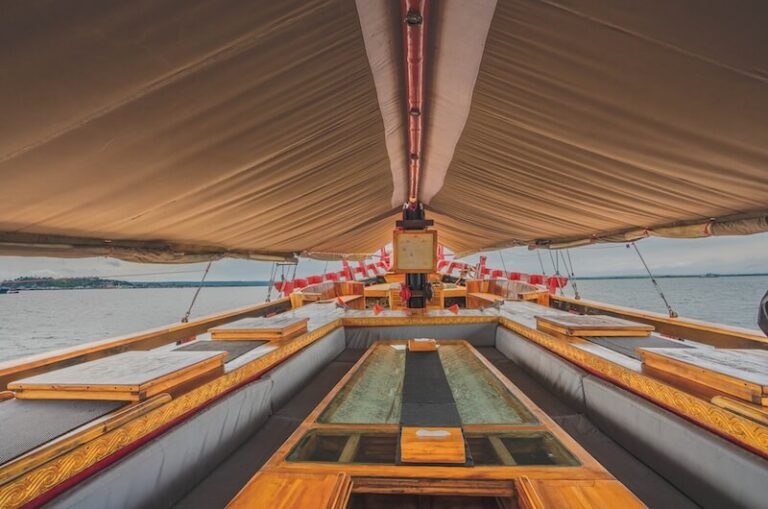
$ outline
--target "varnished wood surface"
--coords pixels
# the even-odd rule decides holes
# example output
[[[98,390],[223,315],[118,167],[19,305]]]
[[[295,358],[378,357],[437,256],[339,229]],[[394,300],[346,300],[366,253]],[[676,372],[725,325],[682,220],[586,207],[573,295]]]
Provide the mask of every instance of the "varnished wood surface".
[[[387,283],[380,283],[364,287],[364,296],[367,298],[383,298],[387,297],[391,284]]]
[[[304,332],[308,329],[309,318],[297,316],[293,315],[279,315],[267,318],[246,318],[210,329],[211,336],[213,340],[262,339],[270,340],[284,338]]]
[[[466,297],[466,304],[468,309],[481,309],[490,306],[497,302],[503,302],[505,298],[491,293],[477,292],[467,292]]]
[[[275,472],[259,472],[249,482],[227,506],[228,509],[344,509],[349,499],[352,484],[349,476],[343,473],[310,474],[306,473],[299,474]]]
[[[599,356],[607,360],[638,372],[642,371],[642,362],[599,345],[587,342],[583,343],[579,342],[572,345],[591,354]]]
[[[681,317],[673,318],[663,314],[639,310],[631,308],[581,299],[551,295],[552,305],[560,309],[566,308],[581,312],[606,314],[639,322],[653,325],[657,332],[668,335],[697,341],[721,348],[733,348],[768,349],[768,339],[760,330],[728,326]]]
[[[176,352],[132,351],[61,369],[11,383],[9,387],[16,392],[17,397],[21,399],[106,399],[137,401],[173,388],[196,377],[222,367],[226,352]]]
[[[448,287],[443,286],[443,290],[444,298],[455,298],[466,297],[467,293],[466,288],[462,286]]]
[[[400,458],[403,463],[426,464],[444,463],[457,464],[464,464],[466,460],[466,455],[464,438],[461,428],[427,427],[402,427],[400,441]]]
[[[537,326],[540,330],[551,330],[569,336],[647,336],[654,330],[653,326],[648,325],[603,315],[574,315],[568,314],[559,316],[545,315],[536,316]]]
[[[617,480],[595,480],[591,481],[533,480],[526,477],[520,477],[516,482],[518,506],[522,509],[638,509],[647,507],[625,487]]]
[[[692,349],[642,348],[639,350],[643,359],[644,367],[663,372],[706,386],[746,401],[761,404],[768,404],[768,352],[749,350]]]
[[[711,398],[712,403],[722,408],[724,408],[749,418],[764,425],[768,425],[768,407],[761,405],[757,405],[723,396],[718,395]]]
[[[424,351],[437,351],[437,343],[434,339],[420,340],[412,339],[408,341],[408,350],[413,352]]]

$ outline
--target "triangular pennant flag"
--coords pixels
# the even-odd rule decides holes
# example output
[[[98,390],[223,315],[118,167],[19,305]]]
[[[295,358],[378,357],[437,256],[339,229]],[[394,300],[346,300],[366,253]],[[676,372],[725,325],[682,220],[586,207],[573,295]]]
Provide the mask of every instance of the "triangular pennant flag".
[[[373,310],[374,314],[377,315],[384,311],[384,308],[380,305],[378,303],[374,305]]]
[[[458,304],[454,304],[447,309],[454,314],[458,314],[459,310],[460,309]]]

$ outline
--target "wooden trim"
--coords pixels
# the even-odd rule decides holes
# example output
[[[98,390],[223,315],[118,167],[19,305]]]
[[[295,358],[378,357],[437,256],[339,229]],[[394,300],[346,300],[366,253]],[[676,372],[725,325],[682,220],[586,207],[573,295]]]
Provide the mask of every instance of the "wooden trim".
[[[376,327],[399,326],[424,325],[449,325],[479,323],[491,323],[498,322],[498,316],[488,315],[463,315],[441,316],[433,316],[427,315],[395,316],[346,316],[342,318],[343,327]]]
[[[171,401],[171,396],[167,394],[160,394],[140,403],[123,407],[110,414],[89,423],[49,442],[3,465],[0,469],[0,484],[5,483],[29,471],[38,466],[78,447],[106,433],[114,430],[130,421],[147,413]]]
[[[573,310],[584,313],[598,313],[636,321],[654,326],[657,332],[670,336],[693,340],[721,348],[755,348],[768,349],[768,338],[759,331],[744,328],[732,327],[696,320],[683,318],[671,318],[666,315],[619,306],[611,305],[598,302],[561,296],[551,295],[551,307],[566,310]]]
[[[578,466],[476,466],[465,468],[458,466],[413,465],[351,464],[307,462],[284,462],[278,467],[264,465],[260,471],[271,471],[305,473],[323,473],[344,471],[356,479],[363,477],[387,477],[407,479],[500,480],[512,480],[524,474],[532,478],[549,479],[578,480],[615,479],[606,470],[596,471]]]
[[[764,425],[768,426],[768,409],[764,406],[751,404],[724,396],[717,395],[717,396],[712,397],[711,401],[713,404],[744,416],[756,421]]]
[[[262,316],[274,312],[280,312],[290,309],[288,297],[274,301],[241,308],[200,318],[186,323],[180,323],[123,336],[91,342],[64,349],[40,354],[0,363],[0,390],[5,389],[10,382],[80,363],[89,361],[130,350],[147,350],[207,332],[209,328],[245,317]]]
[[[393,493],[435,495],[477,496],[500,497],[505,498],[514,496],[515,492],[512,481],[506,480],[482,480],[474,479],[470,480],[454,479],[398,479],[379,477],[355,477],[353,481],[352,493],[372,493],[389,494]]]

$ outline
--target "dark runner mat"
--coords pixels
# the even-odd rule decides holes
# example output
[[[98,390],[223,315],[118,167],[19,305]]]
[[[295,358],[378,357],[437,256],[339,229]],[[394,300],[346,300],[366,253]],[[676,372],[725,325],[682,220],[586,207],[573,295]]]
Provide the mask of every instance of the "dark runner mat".
[[[437,427],[461,427],[461,420],[439,356],[437,352],[416,352],[406,351],[405,371],[402,394],[401,425],[406,426]]]

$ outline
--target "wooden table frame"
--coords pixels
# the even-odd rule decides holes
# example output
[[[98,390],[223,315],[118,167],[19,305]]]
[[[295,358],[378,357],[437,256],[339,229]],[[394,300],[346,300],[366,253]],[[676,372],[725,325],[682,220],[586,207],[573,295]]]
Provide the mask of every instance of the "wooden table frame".
[[[319,417],[342,389],[355,375],[377,346],[383,344],[406,344],[406,341],[382,341],[372,345],[353,367],[325,397],[263,467],[260,471],[278,471],[286,473],[320,473],[343,472],[353,477],[353,492],[389,493],[394,492],[408,492],[410,485],[414,493],[485,494],[492,496],[510,492],[513,480],[523,476],[533,479],[595,480],[613,478],[600,464],[475,349],[468,342],[461,340],[445,340],[438,344],[459,344],[469,349],[492,374],[499,379],[506,389],[522,402],[539,421],[539,425],[467,425],[463,427],[466,434],[519,431],[545,431],[550,433],[580,462],[581,466],[476,466],[469,468],[445,466],[407,466],[403,465],[302,462],[287,461],[286,457],[309,431],[376,433],[394,434],[398,432],[400,424],[327,424],[317,422]]]

